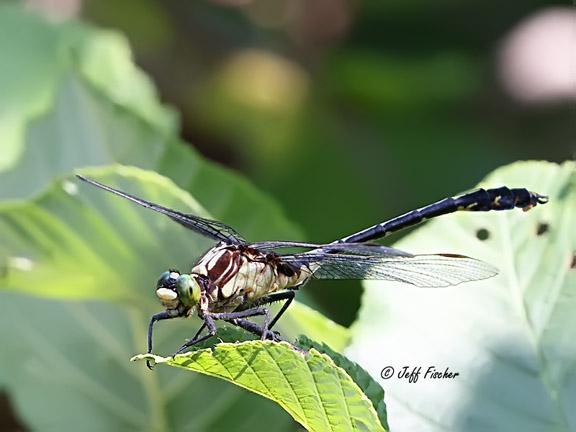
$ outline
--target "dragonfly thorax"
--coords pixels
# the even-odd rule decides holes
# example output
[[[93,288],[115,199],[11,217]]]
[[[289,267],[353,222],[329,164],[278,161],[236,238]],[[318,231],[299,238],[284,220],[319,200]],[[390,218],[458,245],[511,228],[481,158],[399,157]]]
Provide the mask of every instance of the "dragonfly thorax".
[[[208,251],[192,269],[191,274],[199,280],[204,282],[206,297],[209,304],[208,308],[213,311],[226,311],[233,310],[241,304],[253,302],[265,295],[278,291],[289,289],[295,289],[310,277],[310,273],[305,271],[298,267],[283,263],[281,257],[274,253],[260,251],[245,245],[231,245],[221,244]]]

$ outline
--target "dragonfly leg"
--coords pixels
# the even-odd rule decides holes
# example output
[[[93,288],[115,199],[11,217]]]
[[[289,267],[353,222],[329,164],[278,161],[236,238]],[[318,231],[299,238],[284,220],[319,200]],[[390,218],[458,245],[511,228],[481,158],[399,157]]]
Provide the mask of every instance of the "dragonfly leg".
[[[233,320],[226,320],[229,322],[250,332],[258,336],[264,335],[264,328],[255,323],[246,319],[235,319]],[[275,342],[285,342],[292,346],[294,350],[304,353],[307,351],[296,345],[288,341],[280,336],[278,332],[268,331],[266,339],[271,340]]]
[[[245,318],[255,316],[264,315],[268,315],[268,308],[255,307],[253,308],[247,309],[240,311],[229,312],[219,313],[210,313],[210,316],[215,319],[222,320],[227,320],[239,318]]]
[[[238,318],[237,319],[225,320],[228,322],[242,328],[247,331],[261,337],[265,334],[263,327],[253,322],[246,319]],[[267,336],[266,338],[276,342],[284,340],[275,332],[267,331]]]
[[[200,334],[206,327],[207,326],[205,322],[204,322],[200,328],[198,330],[192,339],[196,339]]]
[[[287,292],[273,293],[268,297],[271,297],[270,302],[286,300],[283,304],[281,308],[272,320],[269,325],[269,329],[271,329],[286,311],[295,297],[295,291],[285,291]]]
[[[256,307],[247,309],[240,311],[236,311],[228,313],[220,313],[212,314],[213,317],[231,322],[230,320],[246,318],[248,317],[262,315],[264,316],[264,323],[261,329],[260,335],[262,340],[266,339],[269,333],[268,329],[269,327],[269,312],[268,308]],[[244,320],[248,322],[250,321]]]
[[[214,336],[216,333],[216,326],[214,320],[210,314],[204,314],[204,323],[193,338],[184,343],[181,347],[172,354],[172,357],[176,356],[184,351],[188,348],[201,342],[209,338]],[[199,338],[200,332],[206,327],[208,327],[208,334],[207,334]]]
[[[224,320],[235,324],[234,320],[240,320],[244,323],[251,323],[251,328],[256,329],[257,328],[261,330],[257,333],[260,336],[264,334],[269,337],[272,332],[268,331],[267,319],[265,325],[261,327],[242,318],[261,315],[268,316],[268,308],[256,307],[242,311],[223,313],[204,313],[204,324],[198,331],[194,337],[185,343],[176,351],[171,355],[174,356],[183,352],[188,348],[201,342],[215,335],[216,333],[216,328],[214,320]],[[199,337],[200,333],[206,327],[208,327],[208,332],[205,336]],[[237,324],[238,325],[243,328],[242,325]]]
[[[285,312],[295,297],[295,291],[289,290],[291,291],[286,291],[273,293],[262,297],[255,303],[258,305],[270,304],[279,301],[286,300],[280,309],[269,323],[268,327],[269,331],[277,322]]]
[[[260,340],[263,341],[267,339],[269,334],[273,334],[269,329],[270,317],[268,313],[264,315],[264,321],[262,327],[262,332]]]
[[[260,315],[264,315],[264,324],[256,327],[260,329],[259,333],[254,333],[261,336],[261,340],[265,340],[269,338],[274,340],[275,336],[274,333],[268,330],[270,329],[269,321],[270,323],[269,314],[269,309],[260,307],[254,307],[252,308],[228,313],[224,313],[212,314],[215,318],[225,320],[234,323],[232,320],[237,320],[248,317]],[[251,322],[247,320],[242,320],[242,322],[249,323]],[[250,330],[249,331],[254,332]]]
[[[152,339],[154,323],[158,321],[175,318],[175,316],[167,311],[163,311],[152,316],[149,323],[148,330],[148,348],[147,352],[148,354],[152,353],[153,345]],[[149,369],[152,370],[153,366],[150,361],[151,360],[146,360],[146,364]]]

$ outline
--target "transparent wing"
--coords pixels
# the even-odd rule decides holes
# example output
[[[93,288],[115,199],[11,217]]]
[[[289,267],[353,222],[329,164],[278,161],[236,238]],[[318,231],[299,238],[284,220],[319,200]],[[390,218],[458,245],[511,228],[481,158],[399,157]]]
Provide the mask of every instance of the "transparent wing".
[[[320,279],[347,279],[386,280],[403,282],[422,287],[441,287],[488,278],[497,274],[497,269],[486,263],[466,256],[445,254],[429,255],[412,255],[408,254],[398,255],[381,254],[377,255],[359,255],[336,253],[326,253],[322,251],[312,251],[307,253],[281,256],[283,261],[299,266],[310,272],[313,277]]]
[[[365,255],[412,256],[413,255],[397,249],[373,243],[341,243],[319,244],[302,242],[284,241],[266,241],[264,242],[253,243],[249,245],[252,248],[260,250],[273,250],[285,248],[302,248],[315,249],[322,252],[331,254],[338,253]]]
[[[303,242],[289,241],[265,241],[252,243],[248,247],[259,250],[272,250],[286,248],[304,248],[311,249],[322,248],[328,245]]]
[[[80,175],[76,175],[79,179],[90,184],[147,208],[151,209],[168,217],[187,228],[197,232],[209,238],[231,244],[238,244],[245,243],[244,239],[231,227],[220,222],[202,218],[198,216],[182,213],[159,205],[134,196]]]

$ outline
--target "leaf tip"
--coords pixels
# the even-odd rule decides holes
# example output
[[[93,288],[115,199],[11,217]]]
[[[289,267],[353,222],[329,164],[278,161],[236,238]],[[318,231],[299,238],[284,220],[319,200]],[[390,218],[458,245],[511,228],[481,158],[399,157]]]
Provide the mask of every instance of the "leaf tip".
[[[137,354],[130,358],[130,362],[133,362],[145,360],[151,360],[157,363],[161,363],[164,359],[163,357],[157,356],[156,355],[147,353],[148,354]]]

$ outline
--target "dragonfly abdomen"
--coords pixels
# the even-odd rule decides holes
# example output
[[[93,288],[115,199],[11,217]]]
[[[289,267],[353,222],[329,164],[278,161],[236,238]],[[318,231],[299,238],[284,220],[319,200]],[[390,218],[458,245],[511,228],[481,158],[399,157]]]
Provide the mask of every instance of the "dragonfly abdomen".
[[[419,209],[414,210],[341,239],[333,243],[348,243],[365,242],[384,237],[389,234],[438,216],[459,211],[492,211],[509,210],[517,207],[526,211],[539,204],[547,203],[548,198],[522,188],[513,188],[501,187],[492,189],[480,189],[460,196],[447,198]]]

